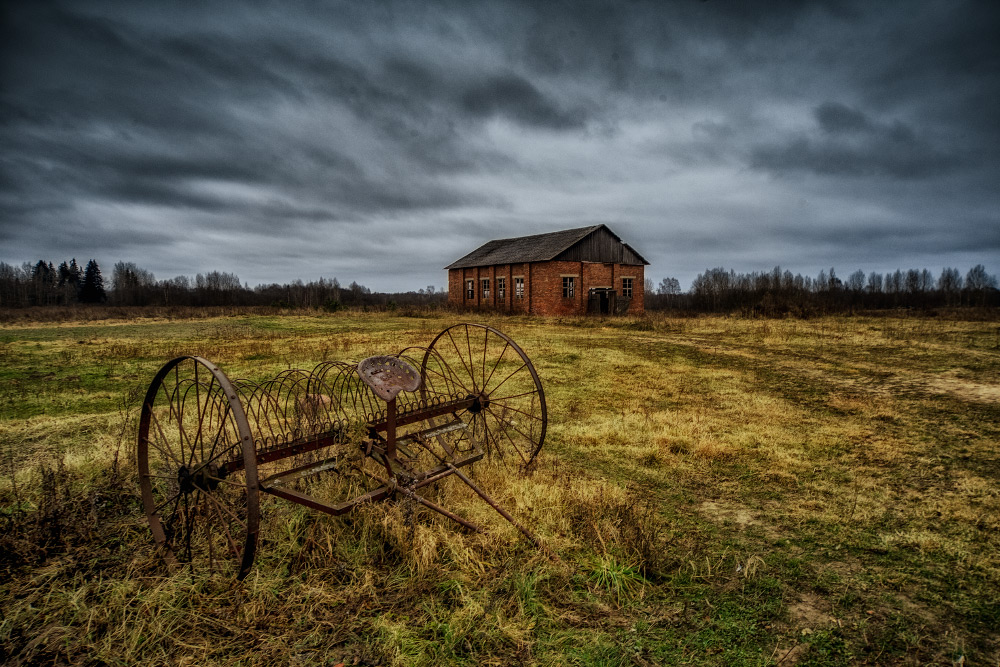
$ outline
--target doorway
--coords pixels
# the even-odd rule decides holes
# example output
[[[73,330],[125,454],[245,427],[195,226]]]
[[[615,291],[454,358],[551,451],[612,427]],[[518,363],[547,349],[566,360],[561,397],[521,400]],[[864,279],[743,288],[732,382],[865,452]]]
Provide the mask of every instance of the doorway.
[[[588,313],[606,315],[614,313],[616,292],[611,288],[590,288],[588,295]]]

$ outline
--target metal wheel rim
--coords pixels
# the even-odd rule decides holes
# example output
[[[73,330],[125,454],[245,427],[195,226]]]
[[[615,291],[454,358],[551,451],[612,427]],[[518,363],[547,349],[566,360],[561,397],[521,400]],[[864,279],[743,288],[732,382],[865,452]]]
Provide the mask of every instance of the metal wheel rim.
[[[154,540],[171,570],[176,570],[182,563],[194,566],[207,564],[211,570],[223,570],[225,562],[238,561],[237,579],[245,578],[254,560],[259,526],[258,485],[254,445],[248,422],[237,394],[227,376],[212,363],[200,357],[184,356],[172,360],[163,366],[151,382],[143,403],[139,425],[137,454],[142,502]],[[185,405],[194,390],[197,431],[189,434],[185,427]],[[181,378],[179,367],[191,361],[195,379]],[[167,409],[168,424],[162,424],[155,408]],[[232,465],[233,470],[222,474],[215,469],[222,464]],[[210,414],[212,406],[225,410],[222,416]],[[232,473],[241,473],[242,479],[226,479]],[[169,386],[171,371],[174,375],[174,387]],[[177,431],[176,441],[171,439],[173,428]],[[219,424],[213,429],[212,422],[217,416]],[[227,442],[219,442],[227,430]]]
[[[421,365],[421,372],[425,377],[429,372],[428,362],[434,354],[448,365],[455,383],[470,394],[483,395],[489,399],[489,405],[471,417],[470,428],[475,432],[479,428],[485,429],[484,440],[493,447],[487,447],[487,457],[505,459],[504,450],[512,448],[517,454],[517,463],[525,468],[531,465],[543,445],[547,429],[547,412],[544,391],[533,364],[525,353],[511,338],[491,326],[473,323],[461,323],[447,328],[439,333],[427,347]],[[526,394],[507,400],[500,391],[516,375]],[[520,366],[510,374],[496,372],[505,356],[512,359],[519,358]],[[465,361],[459,364],[449,363],[437,349],[440,343]],[[504,344],[496,361],[490,358],[490,337]],[[521,401],[515,406],[509,403],[527,396],[538,400],[529,410],[521,410],[528,401]],[[532,423],[527,432],[511,421],[510,414]],[[471,343],[474,336],[482,336],[482,358],[479,348]]]

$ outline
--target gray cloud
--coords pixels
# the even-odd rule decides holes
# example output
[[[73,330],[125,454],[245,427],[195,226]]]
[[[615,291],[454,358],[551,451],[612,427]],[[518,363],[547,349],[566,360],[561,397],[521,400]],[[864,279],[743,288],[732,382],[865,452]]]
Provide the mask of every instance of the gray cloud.
[[[0,42],[0,261],[83,257],[136,262],[163,277],[216,269],[236,272],[251,284],[335,275],[385,290],[444,283],[440,267],[488,239],[606,221],[651,260],[650,276],[675,275],[686,281],[710,265],[749,270],[817,261],[816,269],[865,259],[871,269],[922,262],[1000,264],[997,176],[1000,169],[1000,48],[992,37],[1000,26],[1000,8],[985,2],[771,2],[759,5],[713,2],[434,2],[245,4],[223,1],[184,6],[107,1],[82,5],[27,3],[8,6]],[[393,242],[401,259],[388,265],[366,260]]]
[[[533,85],[523,78],[512,75],[492,76],[480,84],[471,87],[461,96],[461,104],[463,109],[473,115],[487,117],[494,115],[500,115],[525,124],[554,129],[578,128],[583,125],[582,113],[576,112],[564,112],[539,92]]]
[[[919,137],[911,127],[899,121],[888,123],[874,123],[864,113],[837,103],[827,102],[816,108],[815,115],[820,136],[808,135],[794,137],[778,144],[757,146],[751,151],[750,167],[778,173],[801,170],[827,176],[875,176],[882,175],[902,179],[918,179],[941,175],[961,165],[959,158],[933,146]]]

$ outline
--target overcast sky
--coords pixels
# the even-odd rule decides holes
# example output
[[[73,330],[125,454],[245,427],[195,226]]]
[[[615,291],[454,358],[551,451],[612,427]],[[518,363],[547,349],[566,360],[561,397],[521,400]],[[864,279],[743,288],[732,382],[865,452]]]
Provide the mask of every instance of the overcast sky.
[[[628,2],[282,2],[23,2],[6,5],[0,45],[0,262],[97,258],[108,277],[115,261],[131,261],[163,278],[216,270],[232,272],[250,284],[335,277],[386,292],[447,284],[442,267],[489,240],[605,223],[650,261],[647,278],[677,277],[685,290],[697,273],[718,265],[744,272],[781,267],[813,276],[833,265],[842,278],[853,271],[985,266],[1000,273],[1000,8],[996,1],[752,2],[731,0]]]

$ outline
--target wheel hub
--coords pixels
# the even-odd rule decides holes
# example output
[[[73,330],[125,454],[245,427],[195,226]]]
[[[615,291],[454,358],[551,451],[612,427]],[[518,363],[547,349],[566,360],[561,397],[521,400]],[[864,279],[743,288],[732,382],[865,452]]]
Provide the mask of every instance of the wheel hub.
[[[470,394],[467,398],[473,400],[473,404],[467,410],[472,414],[477,414],[489,407],[490,403],[489,396],[482,391],[480,394],[476,395]]]
[[[189,494],[197,490],[208,492],[214,491],[225,476],[225,469],[214,463],[199,465],[190,471],[187,466],[182,466],[178,471],[178,480],[180,491],[185,494]]]

